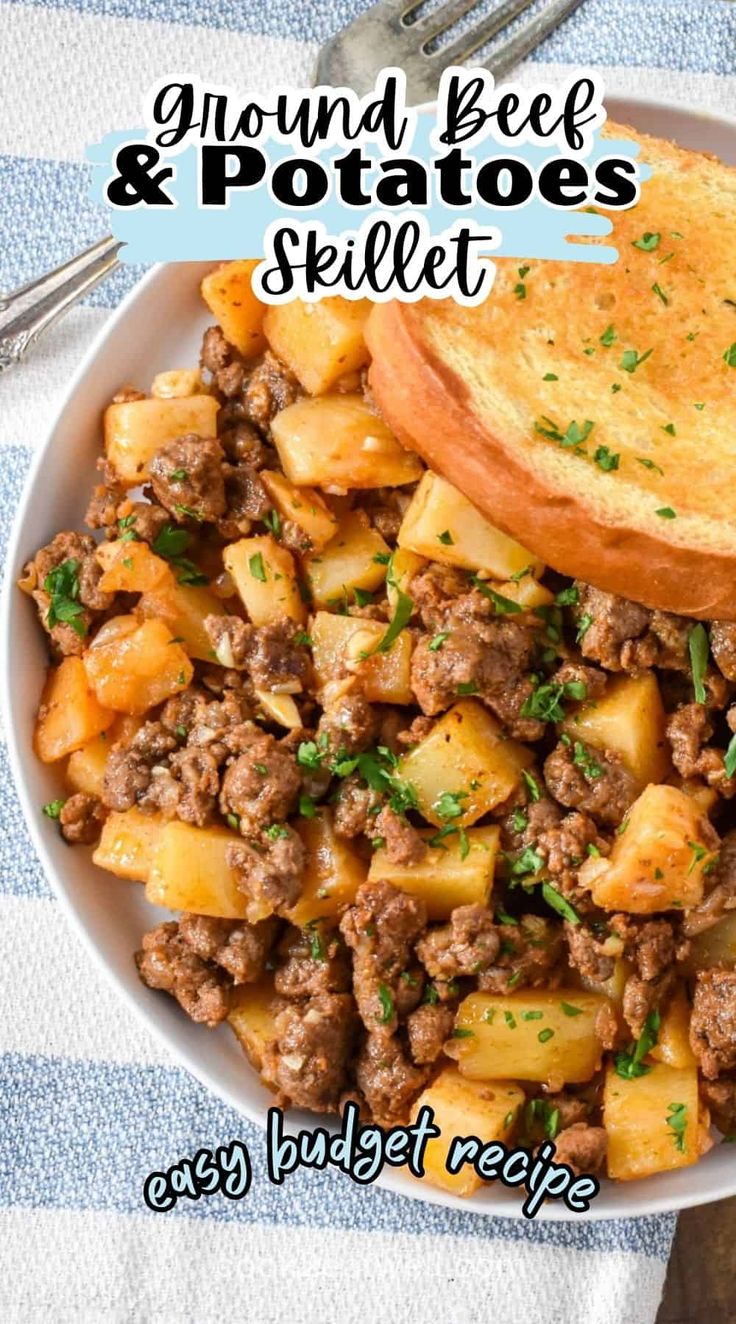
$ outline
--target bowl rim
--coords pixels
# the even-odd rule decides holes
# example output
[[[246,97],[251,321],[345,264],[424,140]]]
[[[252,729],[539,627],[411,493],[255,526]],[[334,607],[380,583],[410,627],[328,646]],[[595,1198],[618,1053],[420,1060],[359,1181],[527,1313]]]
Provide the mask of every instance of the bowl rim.
[[[13,676],[16,663],[11,651],[11,627],[18,600],[13,570],[18,563],[25,517],[49,451],[53,448],[57,429],[107,341],[127,319],[138,302],[174,263],[157,263],[139,280],[102,324],[71,377],[41,444],[35,450],[12,523],[7,546],[0,606],[0,708],[3,712],[9,763],[27,830],[44,873],[72,928],[98,968],[136,1018],[173,1059],[219,1099],[262,1129],[266,1125],[265,1109],[252,1107],[181,1042],[175,1042],[158,1010],[156,999],[143,1005],[133,995],[130,978],[109,963],[85,921],[83,907],[76,905],[51,857],[36,806],[32,800],[25,770],[36,757],[22,736],[13,701]],[[713,1202],[736,1194],[736,1154],[732,1175],[714,1174],[706,1189],[676,1198],[654,1191],[636,1208],[633,1200],[611,1210],[604,1200],[592,1204],[585,1218],[591,1221],[649,1216]],[[374,1185],[414,1200],[481,1216],[523,1219],[519,1204],[491,1198],[472,1202],[384,1169]],[[736,116],[684,104],[676,106],[655,97],[622,94],[605,96],[609,118],[616,119],[616,108],[623,106],[700,120],[731,131],[736,138]],[[538,1222],[572,1222],[577,1216],[558,1206],[545,1206],[536,1217]]]

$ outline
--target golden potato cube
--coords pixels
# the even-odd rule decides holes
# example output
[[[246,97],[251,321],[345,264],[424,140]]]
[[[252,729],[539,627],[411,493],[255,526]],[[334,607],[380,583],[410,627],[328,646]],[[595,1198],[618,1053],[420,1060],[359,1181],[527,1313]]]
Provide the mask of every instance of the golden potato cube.
[[[462,700],[440,718],[426,737],[414,748],[402,757],[397,772],[399,777],[412,785],[416,793],[420,812],[426,820],[440,827],[450,822],[455,827],[468,827],[508,798],[520,784],[522,771],[533,762],[533,751],[513,740],[506,738],[499,722],[476,700]]]
[[[339,378],[364,366],[370,357],[362,334],[372,304],[369,299],[349,300],[337,295],[311,303],[296,299],[289,303],[268,307],[263,327],[269,344],[278,357],[291,369],[306,391],[313,395],[319,395],[331,388]]]
[[[410,596],[410,587],[412,579],[426,564],[426,559],[405,548],[397,547],[391,556],[386,579],[386,589],[388,601],[393,611],[399,602],[399,594],[403,593]]]
[[[369,408],[360,394],[335,394],[299,400],[278,413],[272,422],[271,429],[284,471],[291,481],[300,486],[318,486],[327,490],[395,486],[417,481],[423,471],[417,455],[404,449],[382,419]]]
[[[665,734],[666,717],[656,677],[652,671],[647,671],[638,676],[624,676],[609,680],[605,695],[594,702],[582,704],[576,711],[570,713],[559,726],[561,731],[595,749],[615,751],[643,789],[648,783],[665,781],[672,771]]]
[[[717,966],[732,969],[736,966],[736,911],[730,911],[711,927],[697,934],[692,940],[689,956],[683,964],[684,971],[689,974],[695,974],[698,970],[711,968]]]
[[[661,1019],[657,1042],[651,1050],[650,1056],[656,1060],[677,1068],[686,1068],[695,1065],[695,1058],[690,1045],[689,1035],[691,1008],[684,986],[679,985],[670,998],[661,1014]]]
[[[313,819],[300,819],[297,829],[306,849],[307,861],[302,894],[291,910],[285,913],[290,922],[301,927],[318,919],[338,916],[353,902],[358,889],[366,881],[367,865],[346,839],[335,835],[331,811],[322,807]]]
[[[128,487],[134,487],[147,481],[149,463],[156,451],[167,443],[185,434],[193,433],[200,437],[214,437],[217,433],[218,400],[210,395],[203,394],[186,397],[162,399],[152,398],[110,404],[104,412],[104,435],[106,455],[121,483]]]
[[[143,593],[173,581],[170,567],[164,559],[154,554],[148,544],[142,541],[128,541],[117,539],[101,544],[97,549],[96,558],[104,570],[98,586],[103,592],[134,592]]]
[[[156,847],[146,888],[146,897],[153,904],[173,910],[189,911],[215,917],[247,920],[253,924],[270,913],[267,907],[250,899],[238,888],[235,873],[227,861],[227,849],[240,841],[238,834],[219,826],[201,828],[173,819],[163,827]]]
[[[105,769],[109,753],[113,745],[120,741],[129,741],[142,724],[142,718],[118,715],[114,723],[106,731],[102,732],[70,755],[66,770],[66,779],[72,790],[102,798]]]
[[[544,571],[544,565],[525,548],[489,523],[470,501],[448,482],[431,471],[426,471],[406,511],[398,536],[399,546],[440,563],[480,572],[498,580],[507,580],[528,566],[537,577]]]
[[[160,815],[143,813],[136,807],[126,811],[110,813],[104,824],[99,842],[93,854],[93,863],[121,878],[136,881],[147,882],[164,823]]]
[[[227,341],[237,349],[242,356],[248,359],[260,354],[265,347],[266,342],[263,330],[263,323],[266,309],[252,290],[252,274],[261,259],[241,259],[223,263],[212,270],[201,282],[200,289],[202,297],[220,326]]]
[[[199,369],[177,369],[157,373],[153,380],[150,393],[153,397],[163,399],[180,398],[204,393],[204,386]]]
[[[579,876],[581,884],[590,888],[594,902],[605,910],[624,910],[636,914],[648,914],[667,909],[693,907],[702,900],[706,870],[712,868],[716,854],[702,843],[703,820],[695,801],[671,785],[649,785],[636,800],[629,813],[623,832],[615,838],[611,855],[607,858],[591,858],[582,865]]]
[[[505,1143],[509,1140],[518,1116],[525,1103],[524,1091],[512,1081],[495,1081],[491,1084],[464,1078],[454,1066],[446,1066],[433,1082],[419,1097],[412,1109],[411,1120],[415,1121],[421,1107],[428,1106],[434,1110],[434,1122],[440,1129],[442,1135],[427,1142],[424,1159],[425,1181],[457,1196],[465,1197],[474,1193],[483,1184],[471,1165],[465,1165],[454,1176],[447,1171],[446,1162],[450,1147],[455,1137],[476,1136],[484,1145],[498,1140]]]
[[[352,605],[356,590],[373,591],[383,584],[386,576],[386,560],[376,559],[389,557],[391,549],[362,513],[350,511],[341,519],[334,537],[319,554],[306,557],[304,561],[305,573],[314,604],[318,607],[331,607],[336,610],[342,605]]]
[[[82,659],[74,655],[63,659],[60,665],[49,670],[40,703],[34,736],[35,752],[41,761],[47,763],[56,761],[80,748],[112,725],[116,716],[110,705],[103,706],[90,683]]]
[[[186,653],[163,622],[158,620],[139,621],[133,616],[120,616],[113,618],[102,626],[83,659],[88,682],[101,704],[120,713],[140,714],[187,688],[193,676],[193,667]]]
[[[370,702],[381,702],[405,705],[415,703],[410,683],[412,640],[408,631],[402,630],[386,652],[373,652],[380,643],[388,627],[380,622],[319,611],[314,616],[311,627],[313,667],[318,686],[323,690],[340,678],[353,675],[361,691]],[[369,655],[361,658],[362,652]]]
[[[261,1069],[266,1045],[275,1038],[275,1017],[279,1003],[274,989],[273,974],[269,972],[257,982],[238,986],[233,992],[232,1006],[227,1019],[251,1064],[257,1070]]]
[[[471,993],[460,1005],[456,1020],[456,1036],[446,1050],[457,1060],[460,1073],[473,1080],[513,1079],[543,1082],[579,1083],[590,1080],[601,1064],[602,1048],[595,1034],[596,1018],[601,1008],[610,1005],[604,996],[578,989],[560,988],[551,993],[532,989],[499,996],[485,993]]]
[[[205,629],[204,622],[207,615],[226,615],[225,609],[221,599],[205,586],[180,584],[171,578],[169,582],[143,595],[136,608],[136,614],[145,619],[162,620],[190,658],[206,661],[216,660],[212,642]]]
[[[272,502],[282,519],[292,521],[303,531],[317,552],[327,545],[337,532],[338,520],[319,493],[314,488],[298,487],[292,483],[279,471],[262,470],[259,476]]]
[[[306,608],[300,593],[294,560],[290,552],[269,534],[243,539],[226,546],[223,551],[223,562],[233,581],[250,619],[256,627],[266,625],[285,616],[300,623],[306,620]]]
[[[624,1181],[642,1178],[695,1163],[703,1151],[703,1137],[700,1126],[697,1070],[694,1065],[680,1068],[657,1062],[647,1073],[633,1079],[622,1079],[611,1064],[607,1070],[604,1091],[604,1124],[608,1137],[608,1173],[611,1178]]]
[[[426,903],[429,920],[446,920],[455,907],[473,904],[487,906],[491,893],[500,832],[498,826],[471,828],[464,838],[457,834],[448,835],[440,844],[429,846],[424,856],[417,864],[399,865],[388,860],[385,848],[381,847],[374,852],[369,869],[369,881],[386,881],[400,890],[419,897]],[[435,834],[431,830],[421,833],[427,841]]]

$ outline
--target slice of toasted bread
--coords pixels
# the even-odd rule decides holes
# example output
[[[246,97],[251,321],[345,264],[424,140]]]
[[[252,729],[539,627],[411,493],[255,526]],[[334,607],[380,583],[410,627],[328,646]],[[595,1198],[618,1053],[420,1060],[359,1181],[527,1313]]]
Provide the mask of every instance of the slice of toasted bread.
[[[495,286],[483,306],[466,309],[449,300],[375,306],[369,319],[368,339],[373,358],[370,381],[380,407],[398,436],[470,497],[489,518],[557,570],[657,608],[700,617],[736,619],[736,171],[715,160],[611,124],[608,135],[637,139],[653,172],[635,209],[611,215],[619,260],[611,266],[553,261],[499,260]]]

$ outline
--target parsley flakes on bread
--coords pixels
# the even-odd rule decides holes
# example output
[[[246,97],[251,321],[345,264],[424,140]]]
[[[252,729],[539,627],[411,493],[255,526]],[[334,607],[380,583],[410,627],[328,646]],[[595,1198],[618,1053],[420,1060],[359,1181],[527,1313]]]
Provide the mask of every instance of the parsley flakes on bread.
[[[696,617],[736,620],[736,170],[712,158],[613,124],[606,135],[636,140],[652,173],[635,208],[610,215],[619,261],[610,266],[554,261],[498,259],[495,286],[484,305],[468,309],[448,300],[375,306],[367,336],[373,359],[370,382],[382,411],[397,435],[464,492],[493,521],[556,569],[652,607]]]

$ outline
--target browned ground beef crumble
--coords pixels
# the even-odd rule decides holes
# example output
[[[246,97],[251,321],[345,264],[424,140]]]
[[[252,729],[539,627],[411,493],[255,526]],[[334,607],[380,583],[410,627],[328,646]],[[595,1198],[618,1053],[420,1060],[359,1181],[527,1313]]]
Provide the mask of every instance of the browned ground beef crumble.
[[[368,702],[359,685],[319,708],[311,691],[310,638],[288,619],[258,628],[238,615],[208,617],[213,663],[197,663],[194,682],[110,750],[101,800],[84,793],[70,795],[59,813],[66,841],[93,844],[108,812],[137,809],[199,826],[226,822],[241,834],[227,857],[244,890],[276,913],[258,924],[186,914],[145,934],[136,959],[142,981],[173,996],[192,1019],[213,1027],[227,1017],[237,987],[274,971],[275,1034],[263,1053],[262,1076],[283,1103],[320,1111],[337,1111],[348,1097],[358,1101],[363,1116],[387,1125],[403,1119],[444,1056],[459,1001],[475,988],[499,995],[520,988],[554,988],[578,976],[589,987],[603,987],[621,956],[628,964],[622,1005],[626,1031],[609,1011],[595,1029],[605,1049],[622,1049],[665,1004],[688,956],[689,940],[736,906],[736,828],[729,830],[736,779],[725,772],[723,749],[736,725],[736,624],[712,623],[705,703],[693,702],[688,641],[693,622],[553,577],[552,587],[566,590],[553,633],[533,610],[502,616],[470,573],[429,562],[410,581],[413,706],[394,710]],[[428,849],[412,807],[401,809],[362,775],[359,757],[377,748],[401,753],[423,739],[460,693],[473,693],[515,738],[531,744],[535,761],[524,789],[485,820],[500,825],[504,872],[494,885],[491,907],[460,905],[444,923],[429,922],[424,903],[384,881],[365,883],[341,916],[299,928],[285,918],[305,886],[305,850],[294,825],[310,804],[328,805],[337,834],[359,845],[367,860],[378,841],[392,864],[419,865]],[[712,788],[718,798],[712,814],[723,843],[701,905],[648,918],[601,912],[577,878],[589,855],[607,856],[639,789],[617,754],[558,739],[555,726],[528,704],[541,680],[596,700],[605,694],[612,676],[655,669],[664,698],[672,763],[691,790]],[[217,438],[179,437],[154,454],[145,499],[131,500],[104,463],[89,505],[87,525],[113,539],[123,526],[151,545],[173,526],[189,532],[189,555],[207,565],[219,548],[271,517],[272,505],[259,473],[280,467],[270,436],[271,419],[302,394],[295,377],[269,352],[248,365],[214,326],[204,336],[201,361],[220,403]],[[125,596],[101,592],[93,537],[69,530],[40,550],[25,571],[54,657],[79,655],[99,624],[126,607]],[[703,1098],[722,1132],[736,1131],[736,972],[700,970],[692,981],[691,1043],[701,1069]],[[583,1090],[556,1092],[528,1085],[528,1138],[539,1143],[538,1103],[558,1129],[558,1157],[578,1171],[598,1171],[606,1159],[599,1077]],[[354,493],[354,503],[392,548],[411,492],[404,488]],[[78,565],[81,631],[62,621],[49,627],[48,574],[72,558]],[[573,910],[572,920],[514,882],[514,867],[529,852]],[[262,715],[255,691],[294,693],[303,726],[289,735]],[[346,612],[386,621],[392,614],[383,600],[346,606]],[[286,520],[280,536],[298,554],[309,550],[309,539]],[[311,763],[298,757],[309,741],[319,753]]]

